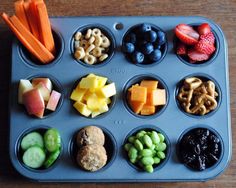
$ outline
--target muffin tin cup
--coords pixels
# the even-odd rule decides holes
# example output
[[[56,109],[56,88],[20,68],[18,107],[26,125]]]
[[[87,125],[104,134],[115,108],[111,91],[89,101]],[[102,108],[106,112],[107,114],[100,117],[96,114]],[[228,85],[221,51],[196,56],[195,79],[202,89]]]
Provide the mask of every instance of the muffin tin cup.
[[[203,118],[207,118],[215,114],[220,107],[221,103],[221,99],[222,95],[221,93],[221,89],[219,85],[216,80],[207,74],[199,73],[195,73],[190,75],[189,75],[185,77],[177,84],[175,92],[175,97],[176,103],[179,109],[185,114],[193,118],[197,118],[199,119]],[[180,88],[182,87],[185,79],[189,78],[191,77],[195,77],[199,78],[203,81],[207,81],[210,80],[214,82],[215,84],[215,89],[218,94],[218,96],[216,98],[217,103],[217,107],[212,111],[204,115],[199,115],[191,114],[185,111],[181,105],[177,97],[179,93]]]
[[[106,149],[107,159],[107,163],[100,169],[94,172],[89,172],[91,173],[98,173],[102,171],[105,171],[111,166],[115,159],[117,155],[118,146],[117,145],[115,138],[110,131],[103,127],[96,125],[92,125],[101,128],[103,132],[105,137],[105,141],[104,148]],[[79,148],[76,143],[76,137],[78,133],[81,129],[85,128],[87,126],[83,127],[74,133],[69,145],[69,150],[71,159],[76,167],[79,169],[77,170],[86,171],[82,167],[80,167],[76,161],[77,151],[78,153]],[[87,171],[88,172],[90,171]]]
[[[74,112],[78,115],[87,119],[96,119],[103,118],[107,116],[113,109],[115,105],[116,101],[116,95],[115,95],[111,97],[110,96],[111,101],[112,102],[108,105],[109,109],[107,112],[100,114],[97,116],[93,118],[91,116],[91,115],[87,117],[82,114],[76,110],[73,106],[73,104],[76,102],[71,99],[70,98],[71,103],[71,107],[72,107]],[[82,78],[84,78],[89,75],[84,75],[75,82],[68,96],[69,99],[70,97],[70,96],[73,91],[80,82]],[[108,77],[107,84],[108,84],[112,83],[112,79],[111,81]],[[95,74],[98,76],[107,77],[103,75],[99,75]]]
[[[222,139],[219,133],[213,128],[207,125],[197,125],[193,126],[187,129],[183,132],[181,134],[177,142],[176,149],[176,153],[178,157],[179,162],[184,164],[184,166],[192,171],[195,171],[200,173],[204,173],[206,171],[210,171],[218,166],[218,165],[221,161],[223,157],[224,153],[224,144]],[[195,129],[199,129],[197,128],[207,129],[217,136],[220,141],[221,149],[221,153],[218,161],[212,166],[202,171],[198,171],[194,169],[193,169],[186,164],[185,165],[181,159],[180,154],[180,145],[179,147],[181,139],[185,136],[184,135]]]
[[[221,29],[212,21],[202,17],[133,16],[135,17],[80,17],[50,18],[51,24],[54,30],[60,33],[63,49],[59,60],[47,65],[38,65],[30,64],[22,55],[20,43],[14,39],[12,50],[11,79],[11,87],[9,107],[10,111],[9,118],[9,155],[14,168],[23,176],[36,181],[49,182],[162,182],[185,181],[204,181],[215,178],[225,170],[230,161],[232,150],[228,71],[228,58],[227,43]],[[223,145],[223,156],[217,165],[202,172],[195,172],[179,162],[176,152],[176,145],[180,136],[185,131],[197,125],[205,125],[213,129],[220,135]],[[124,140],[130,132],[143,126],[147,127],[152,126],[157,128],[168,137],[170,153],[168,158],[163,162],[163,166],[151,173],[143,173],[129,165],[123,149]],[[218,55],[214,58],[213,62],[203,66],[188,66],[179,59],[174,52],[173,41],[175,26],[181,23],[206,23],[210,24],[219,41]],[[63,151],[60,158],[50,170],[43,170],[43,173],[36,172],[24,167],[20,162],[16,152],[21,135],[29,130],[40,129],[39,125],[47,125],[59,130],[63,143]],[[120,49],[124,35],[131,28],[142,23],[148,23],[156,25],[166,33],[168,44],[167,52],[160,63],[143,67],[135,65],[127,61]],[[104,76],[115,83],[117,93],[114,97],[113,104],[109,111],[94,119],[82,117],[73,107],[70,95],[75,81],[91,73]],[[114,155],[108,164],[99,171],[93,173],[80,169],[73,160],[72,153],[73,137],[76,132],[87,125],[97,125],[102,128],[115,143]],[[17,100],[19,80],[33,77],[35,76],[46,76],[58,83],[63,94],[61,103],[57,111],[42,119],[33,118],[27,114],[23,105],[19,105]],[[192,117],[182,112],[177,103],[176,98],[177,88],[179,81],[186,77],[191,75],[207,77],[214,81],[220,91],[219,104],[216,110],[203,118],[199,117]],[[114,41],[114,54],[108,62],[97,66],[87,66],[76,61],[72,53],[73,39],[75,32],[87,26],[101,26],[108,29]],[[128,87],[134,83],[132,78],[139,78],[144,75],[148,77],[155,76],[167,90],[167,103],[160,112],[152,116],[138,117],[129,110],[126,101],[125,92]],[[117,23],[121,24],[123,29],[116,29]]]
[[[150,23],[147,24],[150,24],[153,30],[156,31],[163,31],[161,32],[165,33],[166,43],[162,45],[163,47],[161,49],[162,55],[160,59],[158,61],[150,63],[144,64],[146,63],[142,64],[144,63],[138,63],[134,65],[136,65],[144,68],[147,67],[151,67],[157,65],[162,62],[166,55],[168,50],[168,45],[167,36],[164,30],[161,29],[161,28],[154,24]],[[123,37],[122,42],[122,46],[124,43],[124,41],[127,36],[130,32],[142,24],[140,23],[138,24],[133,26],[127,30]],[[129,58],[126,54],[123,53],[128,62],[132,63],[133,64],[134,64]]]
[[[52,111],[45,109],[43,118],[42,119],[48,118],[55,115],[61,108],[63,103],[64,97],[64,92],[62,86],[58,80],[51,75],[50,74],[46,74],[42,73],[43,74],[39,74],[30,76],[27,78],[26,79],[31,81],[32,79],[37,78],[49,78],[51,80],[53,88],[52,90],[54,90],[62,94],[61,95],[61,96],[55,111]],[[19,104],[21,107],[22,105],[22,111],[24,111],[26,115],[36,119],[40,119],[36,117],[37,116],[29,115],[28,112],[26,110],[25,106],[23,104]]]
[[[181,61],[187,65],[195,67],[201,67],[209,65],[209,64],[213,63],[217,56],[219,52],[220,45],[219,38],[215,31],[213,30],[211,30],[215,37],[215,46],[216,50],[215,51],[208,60],[204,61],[197,63],[199,62],[194,63],[190,63],[187,59],[187,57],[182,57],[182,56],[177,54],[176,55],[180,60]],[[174,51],[176,54],[177,43],[178,42],[180,41],[175,35],[173,41],[174,47]],[[194,23],[190,24],[187,24],[195,28],[196,31],[196,27],[200,25],[200,23],[199,23]]]
[[[71,39],[71,45],[70,43],[71,53],[72,56],[75,60],[75,61],[84,66],[88,68],[99,68],[106,65],[106,64],[110,62],[115,52],[116,44],[115,38],[112,32],[107,28],[103,25],[99,24],[91,24],[80,27],[75,33],[74,33]],[[96,28],[100,29],[103,34],[109,39],[111,44],[108,51],[108,58],[101,62],[97,63],[96,63],[92,65],[86,63],[82,60],[77,60],[75,59],[74,54],[75,50],[74,49],[74,44],[75,40],[74,39],[74,34],[75,36],[76,32],[80,32],[84,35],[85,35],[88,29],[93,29]]]
[[[37,132],[41,134],[43,137],[43,135],[47,130],[51,128],[51,127],[43,125],[39,125],[39,126],[28,129],[23,132],[19,137],[16,144],[15,148],[15,152],[18,159],[18,161],[22,167],[23,167],[29,171],[33,172],[34,173],[43,173],[48,172],[56,167],[61,159],[61,158],[63,151],[63,142],[61,139],[61,144],[60,153],[58,157],[54,163],[48,168],[41,167],[37,169],[34,169],[27,166],[23,163],[22,159],[24,151],[21,148],[21,142],[23,138],[23,137],[32,132]]]
[[[159,170],[165,166],[165,165],[168,161],[170,157],[171,153],[171,144],[169,139],[167,135],[159,128],[153,125],[143,125],[131,130],[131,131],[126,137],[123,144],[123,148],[126,143],[128,143],[128,139],[129,137],[134,135],[138,132],[142,130],[147,131],[153,131],[153,130],[158,132],[159,133],[163,134],[165,137],[165,142],[167,146],[167,149],[163,152],[166,154],[166,158],[163,160],[157,165],[153,165],[154,171],[155,172]],[[145,172],[142,168],[137,165],[133,164],[129,161],[129,157],[128,156],[127,151],[124,150],[124,148],[123,149],[123,154],[125,159],[127,160],[128,164],[139,172]]]
[[[168,105],[169,97],[169,92],[167,86],[163,80],[159,77],[157,75],[151,74],[143,74],[141,75],[137,75],[130,79],[126,84],[123,90],[123,101],[126,108],[129,113],[136,117],[144,119],[149,119],[156,118],[162,114],[165,110]],[[151,115],[147,115],[147,116],[139,114],[134,113],[129,104],[128,103],[128,98],[127,100],[128,93],[128,89],[134,85],[141,82],[143,80],[157,80],[158,82],[158,89],[165,89],[166,93],[166,103],[165,105],[161,105],[156,107],[156,111],[155,114]]]
[[[50,62],[46,64],[45,64],[41,62],[31,55],[27,49],[21,44],[20,44],[19,48],[19,52],[17,52],[21,55],[23,62],[24,63],[29,66],[36,68],[48,68],[52,67],[56,64],[59,63],[60,60],[64,51],[64,41],[62,36],[57,30],[53,28],[53,37],[55,42],[55,46],[56,50],[55,59]]]

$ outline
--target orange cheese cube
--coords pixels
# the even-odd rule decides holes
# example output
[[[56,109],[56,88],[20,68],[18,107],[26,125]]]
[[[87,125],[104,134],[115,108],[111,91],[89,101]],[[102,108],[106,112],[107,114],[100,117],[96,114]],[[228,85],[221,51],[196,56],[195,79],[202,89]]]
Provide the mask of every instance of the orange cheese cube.
[[[147,104],[143,105],[141,112],[141,115],[151,115],[155,113],[155,106],[151,105],[145,105]]]
[[[139,114],[141,111],[144,105],[144,103],[140,102],[133,101],[129,101],[129,104],[131,108],[134,113]]]
[[[158,83],[158,81],[154,80],[142,80],[140,84],[140,86],[145,87],[146,87],[148,92],[152,92],[150,91],[157,89]]]
[[[136,86],[132,88],[131,93],[131,101],[141,102],[142,103],[146,103],[147,93],[147,88],[145,87],[140,86]]]

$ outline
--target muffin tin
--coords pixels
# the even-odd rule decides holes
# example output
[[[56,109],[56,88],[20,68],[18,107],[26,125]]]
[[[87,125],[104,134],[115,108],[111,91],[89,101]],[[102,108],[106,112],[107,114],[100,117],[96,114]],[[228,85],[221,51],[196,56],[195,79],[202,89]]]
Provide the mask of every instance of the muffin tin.
[[[214,22],[202,17],[163,17],[76,17],[52,18],[51,21],[58,51],[56,59],[49,65],[35,64],[27,52],[17,40],[13,41],[12,56],[10,111],[10,157],[13,165],[20,174],[32,180],[50,182],[153,182],[194,181],[205,181],[213,178],[222,173],[230,161],[232,148],[228,72],[228,54],[227,43],[222,31]],[[69,98],[76,81],[89,73],[106,76],[116,84],[117,94],[112,109],[106,114],[93,119],[84,117],[75,111]],[[217,164],[210,168],[200,172],[191,170],[181,163],[177,156],[177,149],[178,141],[182,134],[195,127],[206,127],[214,131],[221,137],[223,148],[221,157]],[[129,62],[121,51],[122,39],[130,28],[141,23],[149,23],[155,25],[165,32],[168,39],[167,52],[160,63],[144,66],[138,66]],[[166,135],[170,144],[168,146],[168,156],[161,166],[151,174],[138,170],[130,165],[123,148],[126,137],[139,129],[155,127]],[[18,84],[20,79],[32,78],[39,75],[47,75],[55,79],[54,81],[62,88],[62,97],[61,104],[57,111],[42,119],[37,119],[28,115],[17,102]],[[175,39],[173,30],[177,24],[182,23],[197,25],[204,22],[208,22],[215,34],[217,42],[217,50],[211,62],[197,65],[187,63],[175,54],[174,43]],[[60,157],[52,167],[46,170],[32,170],[24,166],[19,158],[19,143],[23,135],[33,130],[42,129],[46,127],[54,127],[58,129],[61,135],[63,149]],[[179,82],[189,75],[203,76],[213,78],[220,94],[218,107],[214,112],[204,116],[189,116],[180,109],[176,98]],[[113,142],[106,147],[113,151],[108,151],[110,160],[105,167],[96,172],[88,172],[81,169],[75,164],[74,153],[74,136],[78,130],[89,125],[95,125],[101,127],[106,134],[107,140]],[[137,116],[130,112],[124,98],[125,90],[135,79],[139,80],[141,76],[151,76],[160,78],[162,84],[167,90],[167,103],[157,115],[147,117]],[[114,48],[114,52],[106,63],[96,66],[88,66],[75,60],[73,56],[73,35],[77,31],[88,27],[86,26],[98,27],[102,26],[111,35]]]

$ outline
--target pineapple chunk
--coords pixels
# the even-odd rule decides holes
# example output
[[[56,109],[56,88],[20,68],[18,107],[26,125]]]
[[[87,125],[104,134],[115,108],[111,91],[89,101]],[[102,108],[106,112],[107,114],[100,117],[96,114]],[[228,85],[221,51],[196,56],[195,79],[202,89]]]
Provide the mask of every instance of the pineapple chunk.
[[[101,112],[97,111],[93,111],[91,115],[92,119],[93,118],[101,114]]]
[[[104,87],[108,79],[105,77],[97,76],[98,82],[98,88],[100,88]]]
[[[94,111],[99,110],[101,106],[105,103],[106,103],[106,102],[105,98],[101,98],[96,96],[98,95],[94,94],[90,96],[87,101],[87,105],[90,110]]]
[[[91,115],[92,111],[88,109],[87,105],[85,105],[85,104],[78,101],[76,102],[75,102],[73,106],[75,107],[77,111],[81,113],[83,115],[87,117]]]
[[[89,90],[88,89],[83,97],[83,100],[86,101],[91,97],[94,93]]]
[[[111,99],[109,98],[105,98],[107,104],[108,106],[111,102]]]
[[[103,102],[100,106],[99,111],[101,113],[107,112],[109,109],[108,105],[105,103],[107,102]]]
[[[103,97],[108,98],[116,94],[116,91],[115,84],[113,83],[106,85],[103,87],[97,90],[97,95]]]
[[[96,75],[92,73],[90,73],[87,77],[87,78],[90,77],[96,77]]]
[[[71,94],[70,99],[74,100],[75,101],[81,101],[83,98],[87,90],[85,89],[74,89],[72,93]]]
[[[79,84],[79,87],[83,89],[97,88],[98,86],[98,81],[96,77],[85,77],[87,78],[82,78],[82,79]]]

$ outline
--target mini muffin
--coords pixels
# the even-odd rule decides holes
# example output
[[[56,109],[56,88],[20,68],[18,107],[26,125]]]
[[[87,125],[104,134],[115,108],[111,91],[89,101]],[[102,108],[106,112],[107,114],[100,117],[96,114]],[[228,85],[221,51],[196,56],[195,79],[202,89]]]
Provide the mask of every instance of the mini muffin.
[[[99,128],[95,126],[87,126],[79,131],[77,135],[76,140],[78,147],[81,147],[87,145],[95,144],[103,146],[105,142],[105,137],[103,131]]]
[[[91,145],[88,145],[84,146],[78,151],[77,158],[77,163],[84,169],[88,171],[92,171],[92,172],[96,171],[100,169],[105,165],[107,161],[107,157],[105,148],[103,146],[95,144]]]

